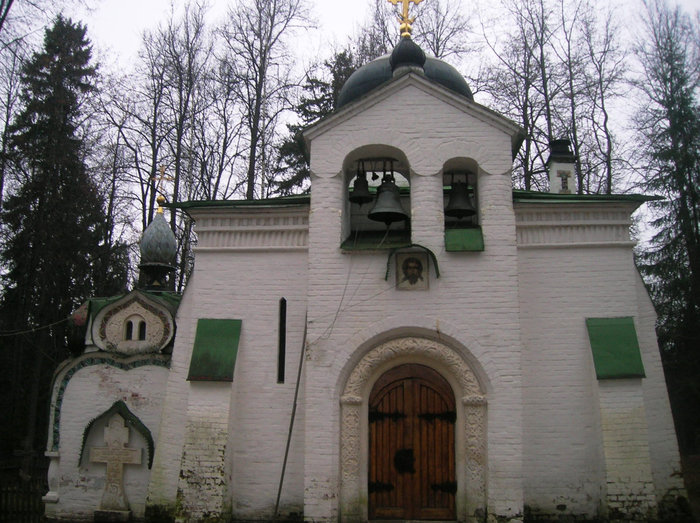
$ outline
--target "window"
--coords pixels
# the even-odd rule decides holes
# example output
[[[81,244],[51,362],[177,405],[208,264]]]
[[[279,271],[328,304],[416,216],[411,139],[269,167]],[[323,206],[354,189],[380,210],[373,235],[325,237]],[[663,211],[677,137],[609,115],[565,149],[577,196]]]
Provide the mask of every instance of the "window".
[[[285,379],[286,342],[287,314],[287,301],[283,296],[279,302],[279,320],[278,343],[277,379],[277,383],[284,383]]]
[[[127,318],[124,323],[124,341],[142,341],[146,339],[146,323],[143,317],[137,314],[133,314]]]
[[[131,320],[127,320],[125,324],[124,335],[124,339],[128,341],[133,339],[133,323]]]

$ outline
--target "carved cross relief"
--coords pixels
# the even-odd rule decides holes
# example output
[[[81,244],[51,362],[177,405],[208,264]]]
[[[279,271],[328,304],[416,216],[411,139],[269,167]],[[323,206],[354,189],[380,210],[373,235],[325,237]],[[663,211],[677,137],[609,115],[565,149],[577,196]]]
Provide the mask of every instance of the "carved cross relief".
[[[125,464],[141,464],[141,449],[126,448],[129,437],[129,428],[125,426],[123,418],[118,414],[113,414],[104,430],[104,440],[107,447],[94,447],[90,449],[90,461],[96,463],[107,463],[105,486],[100,506],[100,510],[115,511],[128,511],[129,507],[123,484],[123,468]]]

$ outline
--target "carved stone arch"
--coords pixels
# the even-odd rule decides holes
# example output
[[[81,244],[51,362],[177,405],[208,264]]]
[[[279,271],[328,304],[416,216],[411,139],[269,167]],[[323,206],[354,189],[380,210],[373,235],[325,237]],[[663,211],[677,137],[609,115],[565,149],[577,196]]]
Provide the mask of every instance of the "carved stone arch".
[[[384,342],[368,351],[350,372],[341,396],[340,473],[340,508],[342,521],[367,521],[367,429],[367,404],[370,391],[374,383],[383,372],[396,365],[408,362],[418,362],[430,366],[442,374],[453,386],[458,405],[457,410],[456,451],[458,464],[457,479],[457,514],[460,521],[484,512],[486,505],[486,477],[487,461],[486,438],[486,396],[472,368],[454,349],[438,341],[419,337],[403,337]]]

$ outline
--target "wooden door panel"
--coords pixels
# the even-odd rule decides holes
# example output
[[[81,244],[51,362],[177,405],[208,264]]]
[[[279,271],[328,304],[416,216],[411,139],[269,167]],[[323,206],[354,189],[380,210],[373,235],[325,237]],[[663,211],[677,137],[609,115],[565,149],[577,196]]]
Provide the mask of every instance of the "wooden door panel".
[[[370,408],[370,479],[369,490],[374,502],[375,509],[370,517],[381,518],[401,518],[403,513],[403,502],[402,493],[406,488],[404,479],[397,472],[394,466],[394,458],[396,454],[403,446],[405,432],[403,425],[406,417],[405,410],[405,388],[403,382],[395,382],[383,388],[380,398]]]
[[[422,365],[409,364],[397,367],[384,374],[376,383],[371,393],[369,407],[369,519],[455,519],[454,430],[455,404],[451,387],[438,373]]]

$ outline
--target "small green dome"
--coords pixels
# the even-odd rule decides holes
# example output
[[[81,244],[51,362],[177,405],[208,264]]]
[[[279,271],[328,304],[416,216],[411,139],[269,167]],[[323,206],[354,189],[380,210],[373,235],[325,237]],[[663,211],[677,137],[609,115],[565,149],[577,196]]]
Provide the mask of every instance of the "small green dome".
[[[390,56],[390,65],[393,73],[398,67],[406,66],[422,68],[426,61],[426,56],[424,52],[411,38],[403,37],[395,47]]]
[[[391,55],[384,55],[364,65],[358,69],[350,76],[341,89],[336,105],[337,109],[342,107],[364,96],[386,82],[392,79],[394,68],[406,65],[417,67],[422,67],[426,78],[438,83],[473,102],[473,95],[463,76],[452,66],[442,60],[425,55],[418,45],[407,38],[402,38],[395,48]],[[420,63],[422,56],[426,57],[424,63]]]
[[[140,244],[140,252],[141,254],[140,267],[149,266],[174,267],[176,260],[177,244],[175,236],[164,217],[162,213],[157,213],[152,221],[143,233]]]

